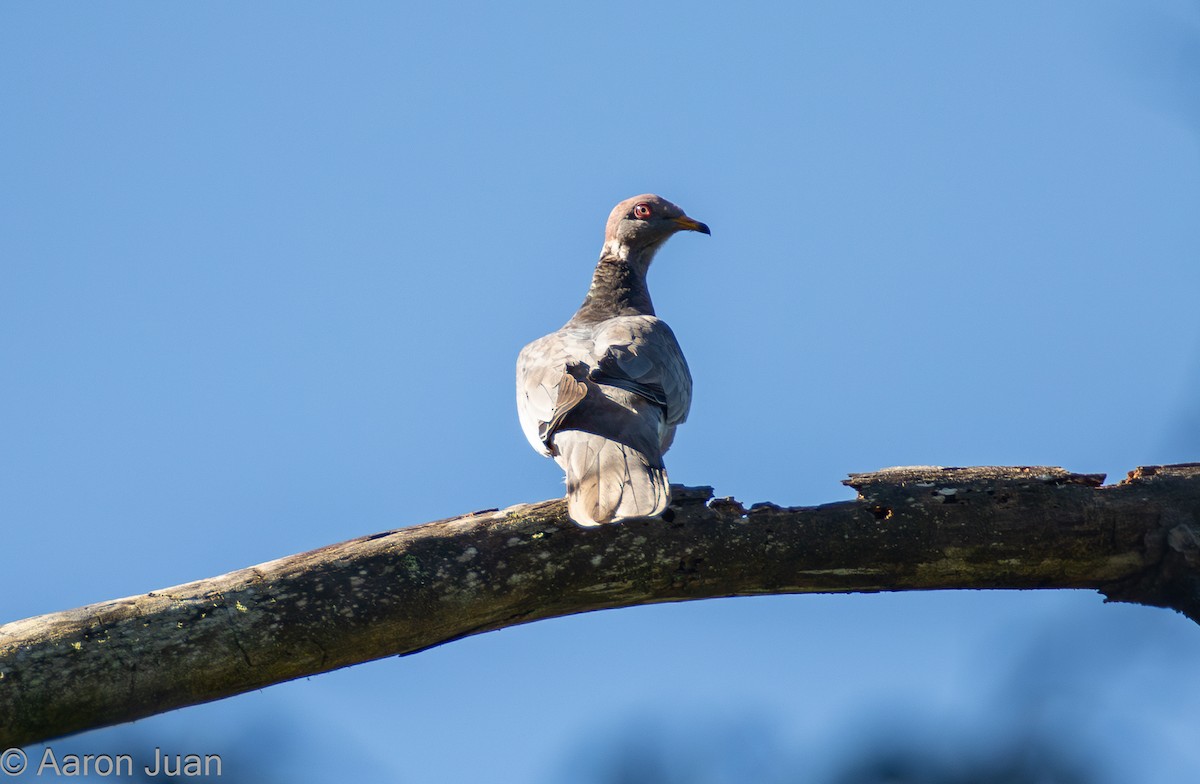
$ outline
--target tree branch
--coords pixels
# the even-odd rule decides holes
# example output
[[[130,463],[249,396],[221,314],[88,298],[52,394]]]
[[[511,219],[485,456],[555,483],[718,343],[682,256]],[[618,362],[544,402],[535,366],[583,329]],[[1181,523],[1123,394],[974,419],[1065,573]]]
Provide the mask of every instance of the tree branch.
[[[748,511],[733,499],[712,499],[711,488],[679,488],[665,518],[584,529],[569,523],[561,500],[477,513],[361,538],[168,589],[0,625],[0,747],[22,745],[135,719],[386,656],[408,654],[473,634],[549,617],[640,604],[755,594],[984,588],[1091,588],[1114,600],[1174,608],[1200,623],[1200,464],[1137,469],[1118,485],[1100,487],[1104,476],[1072,474],[1057,468],[901,468],[850,476],[860,498],[806,509],[757,504]]]

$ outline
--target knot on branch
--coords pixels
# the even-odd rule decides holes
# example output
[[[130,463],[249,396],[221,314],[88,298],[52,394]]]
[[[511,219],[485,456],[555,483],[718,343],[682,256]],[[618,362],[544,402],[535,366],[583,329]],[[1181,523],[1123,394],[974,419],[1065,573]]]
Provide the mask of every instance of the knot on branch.
[[[1194,526],[1185,522],[1177,525],[1168,532],[1166,542],[1169,547],[1174,551],[1181,554],[1188,567],[1195,568],[1200,567],[1200,531]]]

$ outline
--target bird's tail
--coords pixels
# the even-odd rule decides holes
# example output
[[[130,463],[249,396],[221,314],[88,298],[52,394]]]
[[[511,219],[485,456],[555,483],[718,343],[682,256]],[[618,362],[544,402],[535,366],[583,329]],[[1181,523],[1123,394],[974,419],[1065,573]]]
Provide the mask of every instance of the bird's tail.
[[[630,518],[657,516],[665,510],[670,500],[670,492],[667,474],[660,457],[655,459],[632,447],[595,434],[576,430],[567,430],[556,433],[557,461],[566,473],[568,512],[573,521],[584,526],[614,523]]]

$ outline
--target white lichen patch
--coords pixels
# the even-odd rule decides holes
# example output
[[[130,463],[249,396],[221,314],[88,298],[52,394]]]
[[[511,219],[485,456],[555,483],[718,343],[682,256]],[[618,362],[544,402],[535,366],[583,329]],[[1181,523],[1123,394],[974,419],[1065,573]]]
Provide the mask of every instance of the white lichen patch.
[[[603,559],[601,555],[596,555],[591,558],[591,564],[593,567],[597,567],[601,564]]]
[[[445,592],[439,597],[439,601],[446,602],[468,602],[476,599],[480,589],[486,585],[479,572],[471,570],[465,573],[460,580],[446,586]],[[510,584],[514,582],[510,579]]]
[[[465,563],[473,559],[477,556],[478,552],[476,548],[472,546],[468,546],[461,555],[456,558],[456,561],[460,563]]]
[[[938,494],[945,496],[953,496],[957,494],[958,488],[946,487],[937,490]]]
[[[505,544],[508,546],[515,546],[525,544],[524,540],[518,537],[510,537]]]

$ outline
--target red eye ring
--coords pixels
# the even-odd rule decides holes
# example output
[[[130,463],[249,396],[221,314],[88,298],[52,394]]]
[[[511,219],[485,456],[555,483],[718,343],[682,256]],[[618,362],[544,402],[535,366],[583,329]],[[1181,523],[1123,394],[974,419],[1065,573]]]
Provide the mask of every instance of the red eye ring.
[[[634,206],[633,213],[634,217],[641,219],[649,218],[651,214],[651,209],[649,205],[645,203],[640,203]]]

